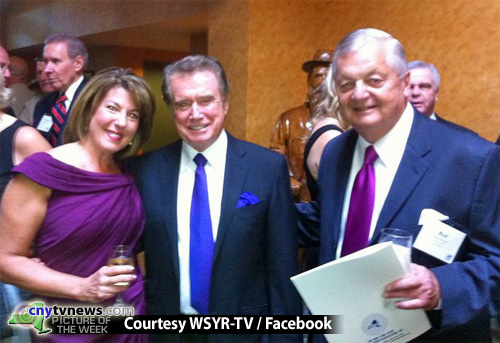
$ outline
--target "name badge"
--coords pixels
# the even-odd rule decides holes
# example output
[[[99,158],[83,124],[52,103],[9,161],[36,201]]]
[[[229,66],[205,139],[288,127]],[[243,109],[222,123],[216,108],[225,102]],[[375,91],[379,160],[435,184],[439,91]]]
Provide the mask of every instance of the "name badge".
[[[48,132],[51,128],[53,124],[53,121],[52,116],[48,114],[44,114],[37,127],[35,128],[38,130],[44,132]]]
[[[413,247],[430,255],[446,263],[450,263],[453,262],[466,236],[466,234],[440,221],[434,221],[431,223],[424,224],[417,237],[414,242]]]

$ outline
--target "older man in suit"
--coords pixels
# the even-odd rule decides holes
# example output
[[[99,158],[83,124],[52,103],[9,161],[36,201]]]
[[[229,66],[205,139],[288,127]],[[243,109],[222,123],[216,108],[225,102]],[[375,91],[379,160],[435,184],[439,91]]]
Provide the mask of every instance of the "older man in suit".
[[[224,130],[223,125],[229,110],[228,94],[229,86],[224,70],[217,60],[206,56],[189,56],[166,67],[164,72],[163,91],[164,99],[173,112],[173,118],[181,140],[131,162],[131,167],[144,203],[146,214],[146,227],[143,241],[145,250],[147,275],[146,284],[148,313],[155,315],[202,314],[221,315],[283,315],[301,314],[300,302],[289,278],[297,272],[297,230],[286,162],[283,156],[253,144],[236,139]],[[265,337],[248,335],[209,335],[194,340],[225,341],[261,341]],[[270,336],[270,341],[297,340],[298,336]],[[180,337],[167,335],[151,337],[157,341],[176,340]]]
[[[413,249],[411,274],[386,286],[384,297],[406,299],[395,303],[399,309],[426,309],[433,325],[432,329],[417,339],[427,342],[472,341],[490,341],[489,319],[498,313],[500,273],[500,148],[470,133],[461,132],[427,118],[407,102],[409,76],[405,54],[401,43],[385,32],[374,29],[360,29],[346,36],[338,45],[333,60],[333,80],[342,113],[353,128],[328,144],[322,156],[319,174],[320,195],[319,202],[321,218],[319,234],[321,263],[336,259],[376,242],[382,227],[406,228],[416,237],[423,232],[417,224],[423,209],[433,209],[449,217],[466,236],[459,253],[451,263],[442,263],[426,253]],[[365,181],[363,186],[359,181],[362,177]]]
[[[85,85],[87,81],[83,74],[88,60],[88,52],[84,43],[78,38],[64,34],[57,34],[51,36],[46,39],[43,53],[43,60],[45,64],[45,71],[50,82],[56,91],[48,94],[39,100],[35,108],[33,120],[34,125],[49,142],[54,147],[62,144],[62,136],[73,105],[77,97]]]
[[[436,114],[435,109],[435,105],[438,100],[440,84],[440,75],[436,67],[432,64],[421,61],[412,61],[408,63],[408,68],[410,72],[409,91],[408,100],[414,107],[416,109],[431,119],[441,122],[461,131],[466,131],[472,133],[476,133],[469,129],[455,123],[447,120]]]

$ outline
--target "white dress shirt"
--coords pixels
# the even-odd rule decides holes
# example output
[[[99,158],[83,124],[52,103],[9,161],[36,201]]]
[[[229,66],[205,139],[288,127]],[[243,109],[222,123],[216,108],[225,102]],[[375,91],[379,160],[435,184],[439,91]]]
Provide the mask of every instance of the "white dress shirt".
[[[181,313],[186,314],[197,314],[197,312],[191,305],[190,284],[190,214],[193,188],[194,184],[196,168],[196,163],[192,160],[199,152],[184,141],[183,140],[178,183],[177,198],[178,251],[179,257]],[[207,161],[205,168],[209,198],[209,202],[214,242],[216,241],[220,217],[225,170],[227,149],[227,133],[223,130],[217,139],[209,148],[202,152]]]
[[[78,88],[85,77],[81,76],[73,83],[72,83],[64,93],[66,95],[67,99],[65,102],[66,109],[69,109],[74,99],[75,93]]]
[[[374,164],[375,178],[376,182],[375,191],[375,198],[371,224],[370,228],[369,239],[372,238],[380,213],[387,197],[404,152],[413,121],[414,113],[412,106],[408,103],[401,117],[393,128],[373,145],[378,157]],[[349,210],[352,188],[357,174],[361,168],[364,162],[365,149],[371,144],[362,137],[358,136],[355,148],[343,206],[341,222],[341,230],[336,254],[336,258],[340,258],[343,243],[346,223]]]

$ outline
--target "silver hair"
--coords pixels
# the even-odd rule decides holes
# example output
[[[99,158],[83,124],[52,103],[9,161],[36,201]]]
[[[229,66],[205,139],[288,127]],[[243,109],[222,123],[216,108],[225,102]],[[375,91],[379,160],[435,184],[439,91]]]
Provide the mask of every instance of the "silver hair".
[[[434,80],[435,86],[435,90],[439,90],[440,84],[440,75],[436,67],[432,64],[416,60],[418,61],[412,61],[408,63],[408,68],[409,70],[416,69],[425,68],[430,70]]]
[[[377,29],[369,28],[355,30],[341,40],[336,49],[333,58],[333,68],[334,78],[336,75],[336,67],[339,57],[350,52],[357,51],[371,45],[380,46],[385,48],[386,52],[390,52],[385,55],[387,64],[393,68],[400,77],[403,77],[406,73],[408,69],[406,55],[404,50],[400,42],[388,33]]]
[[[65,43],[67,48],[68,55],[71,59],[75,59],[79,55],[83,56],[84,60],[84,67],[86,67],[88,63],[89,56],[88,51],[86,46],[79,38],[65,34],[55,34],[48,37],[44,42],[45,46],[51,43]]]

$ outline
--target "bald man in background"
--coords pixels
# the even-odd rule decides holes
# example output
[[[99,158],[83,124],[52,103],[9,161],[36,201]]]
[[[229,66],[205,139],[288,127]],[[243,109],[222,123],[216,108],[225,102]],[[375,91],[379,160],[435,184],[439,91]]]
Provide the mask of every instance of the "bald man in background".
[[[9,55],[5,48],[4,49],[1,45],[0,48],[0,68],[2,72],[3,76],[6,81],[11,77],[9,66],[10,64],[10,60]]]
[[[13,90],[13,95],[11,99],[11,105],[17,118],[22,120],[27,123],[30,123],[20,116],[27,102],[37,94],[28,88],[28,83],[30,80],[30,70],[28,64],[23,58],[16,56],[12,56],[10,59],[10,64],[9,68],[11,76],[6,83],[7,87]]]
[[[6,83],[10,79],[11,75],[9,67],[10,65],[10,60],[9,55],[6,49],[1,46],[0,47],[0,67],[3,77]],[[8,107],[3,109],[5,113],[14,116],[14,113],[12,107]]]

